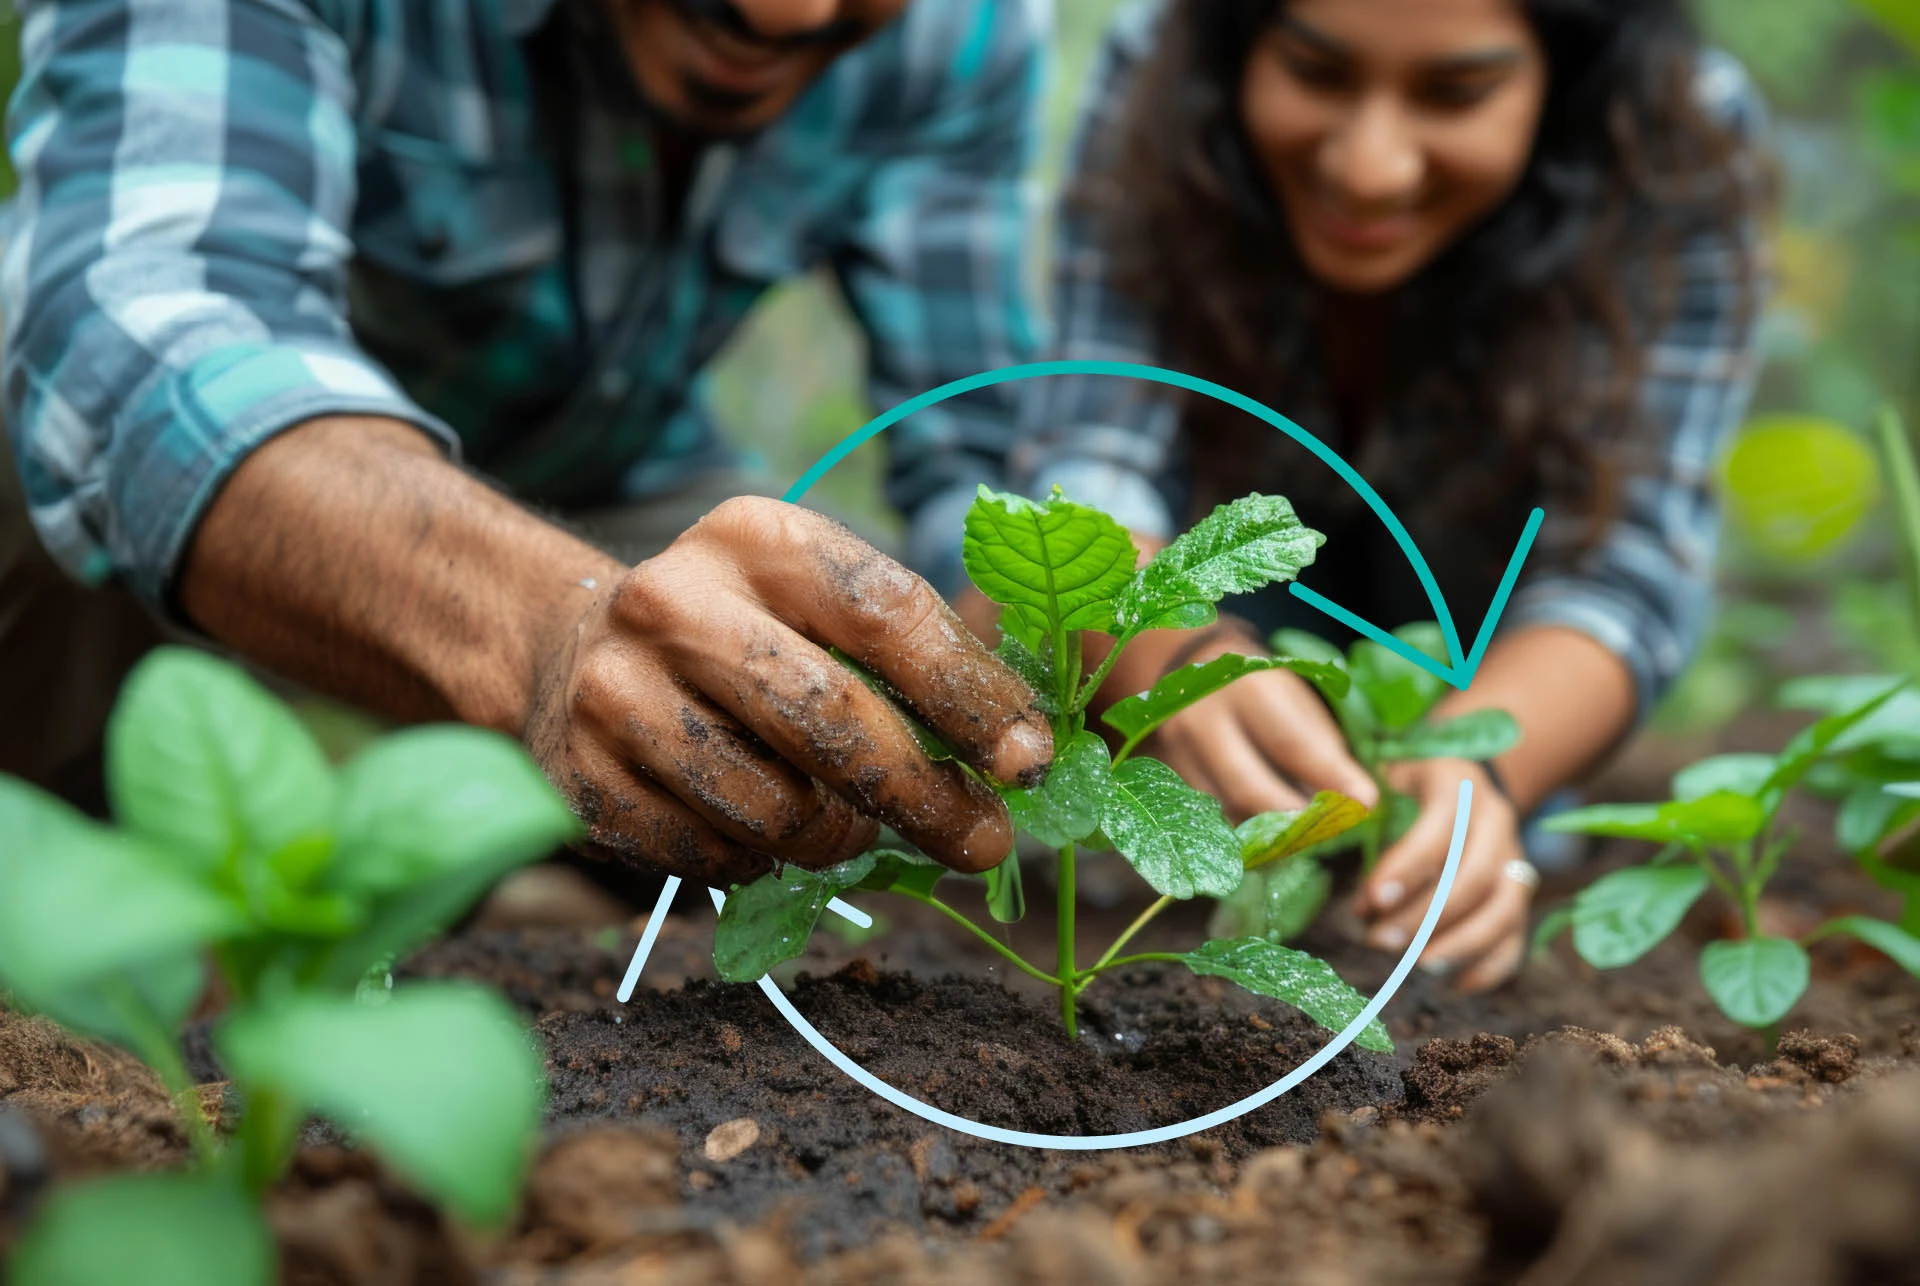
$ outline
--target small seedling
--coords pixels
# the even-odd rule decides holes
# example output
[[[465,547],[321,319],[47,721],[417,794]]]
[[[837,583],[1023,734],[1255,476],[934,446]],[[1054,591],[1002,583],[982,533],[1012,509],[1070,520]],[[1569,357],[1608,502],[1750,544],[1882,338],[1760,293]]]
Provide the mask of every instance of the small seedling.
[[[1556,815],[1543,824],[1548,830],[1648,840],[1662,845],[1651,863],[1604,875],[1543,921],[1535,941],[1543,943],[1570,925],[1577,954],[1597,968],[1617,968],[1635,961],[1674,931],[1693,904],[1713,887],[1739,911],[1743,937],[1710,942],[1699,955],[1701,980],[1718,1007],[1733,1021],[1755,1028],[1773,1028],[1801,997],[1811,976],[1806,944],[1826,936],[1847,935],[1871,944],[1920,977],[1920,938],[1898,925],[1863,915],[1846,916],[1822,926],[1800,941],[1762,933],[1757,917],[1761,894],[1798,837],[1778,820],[1786,795],[1849,736],[1906,692],[1900,682],[1882,687],[1845,711],[1827,716],[1797,734],[1778,755],[1740,753],[1715,756],[1690,765],[1674,777],[1671,801],[1655,804],[1597,805]]]
[[[127,1175],[75,1185],[55,1194],[13,1252],[8,1281],[248,1286],[273,1280],[276,1255],[258,1203],[289,1163],[303,1121],[318,1113],[379,1154],[421,1190],[473,1222],[496,1222],[510,1213],[542,1107],[541,1060],[530,1034],[498,996],[463,984],[391,984],[390,963],[443,929],[503,874],[573,836],[575,819],[519,745],[497,734],[457,726],[407,729],[369,744],[336,772],[293,713],[231,664],[192,650],[160,649],[133,671],[108,727],[108,787],[118,827],[100,825],[23,782],[0,777],[0,984],[14,1007],[46,1015],[79,1033],[126,1046],[150,1065],[177,1099],[198,1163],[188,1173]],[[222,1142],[207,1125],[180,1053],[179,1030],[204,989],[210,957],[230,998],[212,1043],[244,1106],[235,1138]]]
[[[1149,690],[1114,703],[1102,716],[1116,747],[1086,726],[1088,705],[1129,642],[1148,629],[1193,629],[1213,622],[1220,598],[1291,579],[1312,560],[1324,537],[1302,525],[1285,499],[1255,495],[1221,507],[1137,570],[1138,553],[1126,531],[1108,515],[1059,496],[1039,503],[983,488],[965,519],[965,564],[975,584],[1002,608],[1000,657],[1028,681],[1052,725],[1056,755],[1046,782],[1030,790],[994,783],[1020,830],[1055,851],[1058,895],[1055,965],[1036,967],[934,892],[948,871],[916,853],[885,847],[820,872],[790,866],[732,891],[722,909],[714,947],[717,970],[726,981],[754,981],[801,952],[829,899],[852,888],[902,895],[942,911],[1023,972],[1058,989],[1063,1023],[1070,1037],[1077,1033],[1076,999],[1098,976],[1141,961],[1168,961],[1290,1003],[1330,1030],[1342,1030],[1367,1002],[1321,960],[1258,936],[1209,941],[1190,952],[1121,954],[1134,935],[1176,900],[1232,894],[1246,874],[1342,831],[1367,814],[1354,801],[1323,794],[1298,813],[1266,814],[1231,828],[1214,799],[1188,786],[1167,765],[1134,752],[1165,719],[1244,675],[1280,667],[1301,674],[1338,701],[1350,686],[1342,666],[1308,658],[1228,655],[1176,669]],[[1075,871],[1080,851],[1115,849],[1159,896],[1091,966],[1079,964],[1075,946]],[[986,877],[990,915],[1011,920],[1022,910],[1017,861],[1007,859]],[[1111,635],[1113,646],[1091,673],[1083,673],[1082,633]],[[1376,1019],[1357,1040],[1365,1048],[1390,1051],[1392,1042]],[[930,754],[947,758],[945,749],[903,711]]]

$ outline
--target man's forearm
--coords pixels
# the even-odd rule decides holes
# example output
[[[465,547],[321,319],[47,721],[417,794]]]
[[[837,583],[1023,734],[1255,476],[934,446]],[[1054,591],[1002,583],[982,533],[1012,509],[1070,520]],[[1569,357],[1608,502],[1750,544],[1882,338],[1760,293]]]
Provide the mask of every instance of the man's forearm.
[[[386,419],[340,417],[310,421],[267,442],[244,461],[208,507],[189,546],[176,587],[180,606],[201,629],[276,672],[402,720],[455,718],[521,736],[538,670],[591,597],[624,569],[614,559],[534,516],[447,462],[432,443],[412,426]]]
[[[1584,633],[1556,626],[1537,626],[1500,639],[1491,646],[1468,692],[1452,694],[1440,704],[1435,717],[1442,718],[1485,708],[1507,709],[1521,725],[1522,742],[1495,761],[1518,809],[1530,813],[1547,795],[1591,770],[1629,728],[1635,707],[1635,689],[1629,669],[1616,655]]]

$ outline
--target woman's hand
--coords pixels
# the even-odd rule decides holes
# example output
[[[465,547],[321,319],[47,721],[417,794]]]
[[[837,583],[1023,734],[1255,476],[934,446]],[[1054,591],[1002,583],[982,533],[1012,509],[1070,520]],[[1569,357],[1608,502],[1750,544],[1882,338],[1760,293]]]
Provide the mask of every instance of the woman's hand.
[[[1191,784],[1218,797],[1228,818],[1236,823],[1261,812],[1302,807],[1313,791],[1334,790],[1373,807],[1378,793],[1372,779],[1350,754],[1341,730],[1310,684],[1286,670],[1272,670],[1246,676],[1169,719],[1142,747],[1144,752],[1164,761]],[[1157,632],[1142,636],[1127,650],[1101,695],[1106,702],[1150,687],[1174,664],[1193,664],[1231,653],[1259,655],[1266,650],[1243,630],[1225,621],[1197,648],[1191,634]]]
[[[1464,777],[1474,785],[1471,818],[1459,867],[1443,913],[1420,961],[1423,968],[1456,976],[1461,991],[1479,991],[1502,983],[1516,972],[1524,957],[1530,904],[1536,879],[1515,878],[1533,869],[1525,864],[1516,809],[1478,763],[1452,758],[1400,764],[1388,770],[1388,783],[1417,800],[1420,816],[1403,838],[1385,852],[1361,888],[1356,905],[1359,914],[1373,922],[1367,941],[1376,948],[1394,952],[1404,950],[1423,918],[1442,873],[1455,820],[1460,782]]]

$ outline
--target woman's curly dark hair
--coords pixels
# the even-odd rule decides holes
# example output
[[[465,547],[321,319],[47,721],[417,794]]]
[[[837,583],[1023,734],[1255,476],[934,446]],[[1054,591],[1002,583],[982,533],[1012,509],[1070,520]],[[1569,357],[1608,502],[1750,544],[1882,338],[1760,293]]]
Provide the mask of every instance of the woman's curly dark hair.
[[[1531,156],[1513,192],[1493,212],[1392,295],[1385,399],[1424,428],[1395,447],[1397,476],[1417,479],[1429,522],[1507,510],[1516,495],[1580,521],[1550,524],[1542,550],[1570,552],[1598,537],[1624,478],[1659,452],[1635,412],[1647,347],[1676,302],[1682,244],[1703,231],[1742,249],[1741,281],[1759,280],[1752,226],[1771,197],[1771,170],[1734,125],[1706,113],[1697,90],[1701,45],[1677,0],[1520,0],[1547,60],[1547,89]],[[1287,0],[1170,0],[1153,51],[1141,72],[1110,164],[1087,173],[1068,193],[1069,213],[1093,217],[1116,261],[1118,285],[1147,308],[1168,361],[1285,410],[1310,402],[1317,383],[1320,296],[1296,251],[1243,128],[1239,93],[1249,57]],[[1194,398],[1182,408],[1201,503],[1241,492],[1286,443],[1249,418]]]

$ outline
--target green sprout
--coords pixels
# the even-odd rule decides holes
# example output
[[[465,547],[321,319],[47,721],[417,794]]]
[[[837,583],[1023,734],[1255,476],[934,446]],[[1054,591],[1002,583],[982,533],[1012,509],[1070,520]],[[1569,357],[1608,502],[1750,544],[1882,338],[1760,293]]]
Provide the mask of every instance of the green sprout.
[[[1739,912],[1743,937],[1709,943],[1700,951],[1699,972],[1708,994],[1727,1017],[1750,1028],[1772,1029],[1801,997],[1811,977],[1806,945],[1825,936],[1847,935],[1871,944],[1920,977],[1920,938],[1901,926],[1860,914],[1829,921],[1800,941],[1761,933],[1758,917],[1759,898],[1798,836],[1779,822],[1786,795],[1854,733],[1906,692],[1904,681],[1880,682],[1880,689],[1846,710],[1824,717],[1796,735],[1779,754],[1737,753],[1713,756],[1684,768],[1672,781],[1672,800],[1654,804],[1604,804],[1556,815],[1543,824],[1548,830],[1647,840],[1662,845],[1652,862],[1603,875],[1543,921],[1535,941],[1542,944],[1570,925],[1576,952],[1594,968],[1618,968],[1637,960],[1675,930],[1689,910],[1710,888],[1718,890]]]
[[[1227,655],[1174,670],[1147,691],[1115,702],[1102,716],[1113,743],[1087,727],[1087,708],[1129,642],[1148,629],[1194,629],[1214,622],[1219,599],[1295,578],[1325,539],[1301,524],[1286,499],[1256,495],[1220,507],[1143,566],[1128,533],[1108,515],[1060,496],[1039,502],[982,488],[965,521],[965,565],[976,586],[1002,608],[1000,658],[1028,681],[1050,721],[1057,753],[1045,783],[1029,789],[994,784],[1020,831],[1054,851],[1058,894],[1055,959],[1050,969],[1034,965],[935,893],[950,872],[916,853],[884,847],[819,872],[790,866],[732,891],[721,912],[713,957],[723,980],[756,981],[775,965],[800,955],[829,900],[848,890],[881,890],[931,906],[962,926],[1024,973],[1058,989],[1065,1032],[1078,1035],[1078,996],[1102,974],[1144,961],[1168,961],[1289,1003],[1329,1030],[1344,1029],[1367,1003],[1323,961],[1259,936],[1212,940],[1189,952],[1122,954],[1135,935],[1176,900],[1232,895],[1247,874],[1337,834],[1367,814],[1357,804],[1327,793],[1299,812],[1265,814],[1231,828],[1214,799],[1189,786],[1164,764],[1135,752],[1166,719],[1245,674],[1285,668],[1306,678],[1335,701],[1350,685],[1343,666],[1312,658]],[[1090,965],[1076,958],[1076,862],[1081,851],[1117,850],[1159,897]],[[998,920],[1016,919],[1023,910],[1017,861],[1009,857],[985,876],[989,912]],[[1114,644],[1091,673],[1083,672],[1082,634],[1108,634]],[[1385,1028],[1375,1019],[1357,1040],[1368,1050],[1392,1050]],[[934,737],[901,711],[932,755],[949,757]]]
[[[231,664],[195,650],[164,648],[145,658],[126,683],[109,724],[106,766],[116,828],[98,823],[21,781],[0,777],[0,987],[14,1006],[135,1052],[176,1097],[196,1160],[186,1173],[120,1175],[64,1188],[50,1200],[14,1250],[8,1281],[248,1286],[273,1280],[276,1254],[258,1203],[289,1163],[303,1122],[318,1113],[379,1154],[419,1189],[475,1223],[499,1222],[511,1212],[543,1105],[541,1057],[531,1036],[502,999],[457,983],[389,986],[390,963],[440,932],[504,874],[572,837],[577,823],[524,751],[505,736],[466,727],[417,727],[374,741],[336,772],[294,713]],[[205,989],[210,959],[231,998],[212,1040],[244,1108],[232,1140],[209,1129],[181,1056],[178,1033]]]

